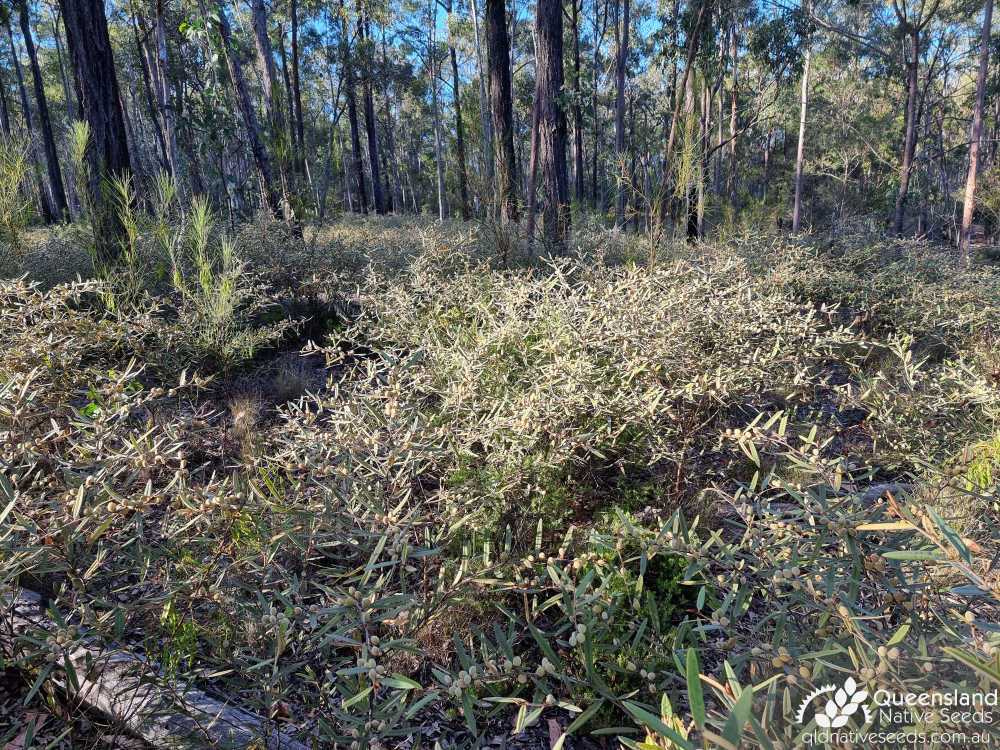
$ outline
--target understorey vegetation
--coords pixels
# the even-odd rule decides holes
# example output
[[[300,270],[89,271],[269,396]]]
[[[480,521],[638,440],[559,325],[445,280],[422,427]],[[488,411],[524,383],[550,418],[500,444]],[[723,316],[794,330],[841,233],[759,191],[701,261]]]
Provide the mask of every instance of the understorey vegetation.
[[[489,225],[410,218],[346,219],[297,231],[268,220],[229,232],[204,202],[184,202],[165,178],[153,211],[139,210],[126,181],[117,185],[126,248],[115,263],[90,266],[94,239],[74,229],[21,231],[10,248],[0,294],[0,624],[24,589],[41,593],[48,626],[0,630],[0,668],[23,686],[24,704],[48,706],[50,746],[83,747],[124,730],[124,717],[96,713],[79,693],[77,649],[130,656],[143,681],[177,695],[170,710],[183,715],[189,685],[244,708],[309,748],[475,747],[792,748],[801,742],[794,708],[816,688],[851,678],[870,693],[998,688],[1000,401],[1000,272],[986,259],[963,265],[947,248],[858,234],[792,238],[753,231],[712,244],[662,244],[651,266],[645,239],[578,223],[563,257],[501,256]],[[213,746],[206,727],[176,741],[191,747]],[[38,721],[14,712],[7,741]]]

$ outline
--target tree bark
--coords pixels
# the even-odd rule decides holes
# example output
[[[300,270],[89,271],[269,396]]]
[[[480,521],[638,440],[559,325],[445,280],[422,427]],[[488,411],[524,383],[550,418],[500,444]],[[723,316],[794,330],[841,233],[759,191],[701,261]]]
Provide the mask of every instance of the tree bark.
[[[358,197],[357,211],[362,214],[368,214],[367,192],[364,174],[357,108],[355,75],[349,41],[343,0],[341,0],[342,60],[345,97],[347,102],[351,144],[351,168],[354,184]]]
[[[3,79],[2,71],[0,73],[0,130],[5,138],[9,138],[12,136],[7,98],[7,94],[6,83]]]
[[[461,204],[461,213],[463,220],[468,221],[471,215],[469,206],[467,165],[464,138],[461,106],[460,81],[455,47],[450,45],[450,55],[453,77],[456,138],[456,157],[458,164],[460,198]]]
[[[295,130],[294,134],[296,147],[296,171],[302,178],[305,174],[304,163],[305,155],[304,134],[299,67],[298,32],[298,0],[290,0],[291,50],[291,67]]]
[[[428,54],[431,94],[436,170],[436,177],[439,221],[444,221],[447,214],[444,176],[443,153],[439,103],[438,98],[438,81],[436,25],[435,13],[437,0],[430,0],[428,18]]]
[[[219,28],[223,52],[232,83],[237,105],[247,132],[258,175],[261,193],[267,207],[276,218],[281,219],[282,215],[279,198],[274,186],[272,168],[270,156],[261,138],[256,116],[243,73],[242,64],[233,48],[231,37],[231,30],[224,6],[223,0],[218,0]]]
[[[616,169],[624,169],[624,162],[626,149],[625,136],[625,100],[626,70],[629,42],[630,20],[630,0],[619,0],[623,3],[621,24],[619,28],[617,16],[615,34],[617,43],[616,70],[616,101],[615,134]],[[616,192],[616,205],[615,222],[616,228],[622,229],[625,220],[626,186],[623,180],[619,180]]]
[[[488,178],[491,183],[494,175],[493,143],[492,132],[486,94],[486,75],[483,62],[479,22],[479,14],[476,0],[470,0],[473,22],[477,68],[477,72],[480,102],[480,110],[483,134],[483,157]]]
[[[252,16],[255,45],[257,53],[267,114],[273,126],[284,128],[283,117],[278,90],[277,77],[273,57],[273,51],[267,29],[267,11],[263,0],[252,0]]]
[[[106,178],[123,178],[130,173],[130,159],[117,77],[107,25],[103,0],[59,0],[67,35],[67,43],[80,95],[80,102],[85,120],[89,124],[91,139],[87,153],[89,164],[88,192],[97,254],[101,261],[108,262],[116,258],[123,229],[120,217],[113,206],[105,205],[102,184]]]
[[[13,34],[9,23],[6,23],[6,30],[15,72],[18,91],[28,140],[33,161],[35,165],[35,178],[43,220],[47,223],[51,223],[54,219],[54,213],[49,192],[45,182],[41,175],[41,157],[39,153],[37,141],[34,136],[34,116],[29,102],[25,85],[18,52],[14,42]]]
[[[799,129],[796,161],[795,192],[792,221],[792,232],[797,234],[800,230],[800,225],[803,183],[804,151],[807,115],[809,77],[811,58],[811,49],[807,44],[805,55],[801,89]]]
[[[373,200],[374,208],[377,214],[382,214],[386,213],[381,178],[379,150],[374,103],[372,78],[374,65],[373,56],[373,48],[368,31],[368,24],[366,19],[359,18],[358,23],[359,38],[364,46],[363,51],[363,82],[362,89],[364,108],[364,115],[373,190]]]
[[[973,219],[975,200],[975,193],[982,126],[982,119],[987,71],[988,71],[993,4],[993,0],[986,0],[983,17],[980,58],[978,74],[975,106],[970,131],[969,169],[966,183],[959,243],[959,247],[963,262],[969,258],[969,234]]]
[[[567,229],[569,224],[569,191],[566,155],[567,123],[562,101],[564,81],[563,60],[563,12],[561,0],[537,0],[537,52],[536,73],[537,79],[538,139],[540,167],[543,181],[543,235],[548,251],[561,255],[565,250]]]
[[[20,0],[18,6],[19,22],[31,69],[35,97],[38,110],[38,116],[46,162],[48,180],[52,203],[51,207],[56,221],[70,218],[58,158],[42,76],[31,31],[27,4],[27,0]]]
[[[689,36],[685,65],[680,83],[675,92],[675,100],[664,150],[664,156],[657,199],[658,206],[654,223],[655,240],[662,236],[662,230],[669,199],[668,190],[674,143],[676,138],[677,124],[682,98],[678,90],[685,90],[696,52],[706,10],[711,0],[701,0],[694,27]]]
[[[526,238],[529,254],[532,250],[534,240],[537,209],[537,174],[539,131],[539,86],[540,80],[536,73],[536,83],[533,96],[528,170],[527,171],[527,204],[525,214]],[[535,36],[537,41],[537,27]]]
[[[908,93],[907,97],[904,145],[900,175],[900,183],[894,210],[893,233],[898,236],[902,236],[905,222],[905,206],[911,173],[916,137],[916,108],[918,93],[919,39],[919,30],[913,27],[907,35],[911,43],[910,57],[906,60]]]
[[[578,9],[578,2],[582,5],[583,0],[570,0],[573,47],[573,103],[574,175],[575,197],[578,204],[582,206],[585,199],[584,182],[583,151],[583,115],[582,110],[580,41],[579,34]]]
[[[485,6],[489,87],[494,147],[495,173],[499,181],[498,190],[500,220],[503,225],[518,221],[518,201],[517,178],[513,137],[513,122],[510,41],[507,29],[504,0],[487,0]]]

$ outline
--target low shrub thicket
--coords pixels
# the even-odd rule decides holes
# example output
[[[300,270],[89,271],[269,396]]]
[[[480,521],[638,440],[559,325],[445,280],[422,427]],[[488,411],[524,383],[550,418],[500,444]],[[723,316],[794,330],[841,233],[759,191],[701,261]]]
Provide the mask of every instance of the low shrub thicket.
[[[683,251],[649,271],[620,239],[611,264],[585,231],[577,235],[578,257],[517,270],[502,269],[473,231],[426,226],[390,247],[400,228],[373,223],[322,230],[287,252],[301,282],[360,311],[324,345],[330,385],[277,407],[273,418],[226,406],[217,384],[181,371],[193,357],[165,366],[161,352],[180,323],[152,313],[120,316],[95,303],[98,286],[88,281],[43,291],[23,281],[4,281],[0,333],[0,508],[4,590],[42,588],[51,611],[76,631],[23,634],[3,655],[44,691],[65,650],[85,637],[138,655],[167,680],[189,680],[252,707],[315,746],[391,747],[407,739],[468,748],[499,734],[516,738],[553,719],[561,746],[587,734],[619,736],[629,747],[792,747],[801,741],[792,708],[815,688],[851,677],[867,689],[922,690],[998,682],[997,498],[996,273],[947,267],[941,252],[915,246],[815,248],[761,240]],[[196,251],[182,273],[185,290],[201,284]],[[251,269],[267,252],[247,243]],[[209,278],[226,279],[225,258]]]

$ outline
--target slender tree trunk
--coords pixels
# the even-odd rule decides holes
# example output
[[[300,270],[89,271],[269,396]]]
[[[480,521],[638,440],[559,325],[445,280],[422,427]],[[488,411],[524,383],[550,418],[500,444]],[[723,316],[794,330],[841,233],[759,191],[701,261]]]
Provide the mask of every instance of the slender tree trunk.
[[[464,138],[461,107],[460,83],[456,52],[455,47],[450,46],[450,55],[453,77],[456,138],[456,157],[458,162],[459,184],[461,207],[461,213],[463,220],[469,221],[471,215],[469,206],[467,165]]]
[[[550,252],[562,254],[565,250],[566,238],[569,221],[569,187],[566,155],[567,125],[562,99],[564,82],[563,59],[563,12],[561,0],[537,0],[537,60],[536,64],[537,92],[539,159],[543,182],[543,229],[545,242]]]
[[[537,176],[539,129],[539,86],[540,78],[536,75],[536,83],[534,91],[532,107],[532,118],[530,136],[529,162],[527,173],[527,202],[525,219],[526,229],[526,238],[529,252],[532,251],[534,240],[537,209]],[[537,41],[537,25],[536,25],[535,36]]]
[[[242,64],[234,50],[231,38],[231,30],[224,5],[222,0],[218,0],[219,28],[222,49],[230,76],[237,105],[246,129],[257,171],[262,196],[267,207],[276,218],[282,218],[280,202],[274,183],[270,156],[261,138],[256,116],[243,73]]]
[[[607,24],[607,2],[603,3],[604,17],[599,29],[599,16],[598,9],[600,0],[594,0],[594,16],[593,21],[594,41],[592,52],[592,85],[591,89],[592,145],[591,195],[593,209],[603,214],[604,208],[603,195],[599,196],[598,185],[598,164],[600,148],[598,103],[598,86],[600,51],[601,45]]]
[[[106,263],[117,255],[123,228],[120,217],[114,207],[105,205],[102,184],[105,178],[124,177],[130,172],[130,160],[117,78],[105,14],[104,0],[60,0],[71,61],[79,88],[82,111],[90,129],[91,139],[87,152],[89,164],[88,192],[92,223],[98,257]]]
[[[35,177],[43,219],[47,223],[52,223],[55,219],[55,215],[52,205],[51,197],[41,173],[41,157],[39,153],[37,140],[35,136],[34,117],[28,98],[17,49],[14,42],[12,30],[8,22],[6,29],[12,57],[23,116],[25,121],[26,132],[35,168]]]
[[[273,57],[273,51],[267,28],[267,13],[264,0],[252,0],[252,22],[256,49],[260,71],[266,109],[269,119],[273,126],[280,128],[284,127],[277,82],[277,77]]]
[[[616,155],[616,169],[624,169],[626,154],[625,131],[625,93],[630,24],[630,0],[618,0],[623,4],[621,24],[619,28],[616,8],[616,85],[615,147]],[[626,186],[623,180],[619,180],[616,192],[616,203],[615,222],[616,228],[622,229],[625,220]]]
[[[287,134],[273,54],[273,49],[268,32],[267,23],[267,11],[263,0],[252,0],[252,21],[258,64],[260,70],[266,110],[272,142],[277,140],[284,141]],[[276,157],[282,194],[281,199],[283,217],[286,222],[291,221],[294,212],[288,198],[289,186],[286,151],[279,149]]]
[[[488,178],[491,183],[494,175],[493,141],[492,133],[486,94],[486,75],[483,62],[479,22],[479,13],[476,0],[470,0],[473,19],[478,82],[480,102],[480,110],[483,134],[483,157]]]
[[[438,86],[437,47],[435,11],[437,0],[430,0],[428,19],[428,52],[432,107],[435,153],[439,220],[443,222],[447,215],[446,200],[446,192],[444,178],[443,151],[439,104],[438,99]]]
[[[135,49],[140,62],[140,70],[148,113],[154,123],[153,134],[156,140],[158,149],[160,168],[172,174],[168,152],[160,110],[158,110],[153,91],[152,78],[156,75],[155,64],[150,53],[148,45],[144,44],[140,35],[140,24],[142,25],[144,34],[147,38],[150,33],[141,14],[136,13],[133,17],[133,30]],[[126,127],[128,115],[126,110]]]
[[[0,132],[6,138],[11,138],[12,134],[11,130],[9,110],[7,99],[7,92],[6,83],[3,79],[2,71],[0,71]]]
[[[573,103],[574,171],[575,197],[578,205],[582,206],[585,199],[583,156],[583,114],[582,109],[580,44],[578,16],[578,1],[582,5],[583,0],[570,0],[573,47]]]
[[[765,136],[764,147],[763,167],[761,189],[761,198],[762,202],[766,202],[768,190],[769,173],[771,153],[771,146],[775,127],[771,127]]]
[[[510,41],[507,29],[504,0],[486,0],[485,12],[489,79],[489,91],[494,139],[495,172],[498,180],[499,213],[502,224],[516,222],[518,217],[518,200],[517,177],[513,136],[513,119],[510,50]]]
[[[168,57],[164,0],[156,0],[156,10],[154,31],[155,35],[156,60],[158,70],[156,95],[158,107],[162,111],[164,135],[172,176],[179,178],[179,171],[174,110],[171,100],[168,76]]]
[[[807,41],[802,79],[800,107],[799,129],[796,161],[795,192],[792,221],[792,233],[798,233],[800,229],[803,182],[804,152],[807,115],[809,77],[811,58],[811,48]]]
[[[356,210],[363,214],[368,213],[367,192],[364,174],[357,108],[355,76],[354,67],[349,46],[347,24],[343,14],[344,4],[341,0],[342,51],[344,90],[347,104],[352,156],[351,161],[354,183],[358,198],[358,205]]]
[[[906,198],[909,186],[916,136],[916,109],[918,93],[919,33],[918,29],[912,29],[907,35],[911,42],[910,57],[906,60],[908,89],[904,145],[900,176],[900,184],[894,210],[893,233],[898,236],[902,236],[904,227]]]
[[[738,78],[738,57],[739,43],[734,23],[731,29],[733,44],[732,54],[733,58],[733,66],[732,85],[730,95],[730,110],[729,129],[730,141],[728,145],[729,155],[729,165],[726,189],[731,204],[735,207],[736,203],[736,180],[737,176],[736,165],[737,112],[738,94],[737,82]]]
[[[394,126],[388,86],[383,94],[386,141],[386,146],[389,162],[392,168],[393,190],[393,213],[405,213],[405,197],[401,180],[399,159],[394,137]],[[385,69],[389,69],[388,65],[383,32],[383,61]]]
[[[673,157],[673,151],[681,102],[683,97],[677,91],[664,151],[664,157],[657,199],[658,207],[654,223],[655,231],[655,239],[661,238],[664,219],[668,205],[669,195],[670,174]],[[706,11],[710,0],[701,0],[694,27],[689,36],[685,66],[678,89],[686,90],[687,81],[691,72]]]
[[[69,83],[66,66],[61,35],[59,28],[59,17],[54,8],[51,11],[52,25],[52,29],[60,72],[61,82],[63,87],[67,110],[67,118],[69,122],[73,122],[76,118],[75,107],[75,96]],[[71,186],[68,186],[72,190]]]
[[[364,114],[373,192],[373,207],[377,214],[382,214],[386,212],[381,179],[378,139],[377,133],[372,80],[374,64],[373,55],[373,47],[371,43],[366,19],[358,18],[358,29],[359,37],[364,45],[364,55],[363,84],[362,89],[364,104]]]
[[[304,129],[299,68],[298,29],[298,0],[290,0],[291,50],[291,59],[292,89],[294,100],[294,109],[296,156],[296,172],[301,176],[305,175],[304,164],[305,156]]]
[[[57,220],[68,219],[69,213],[50,117],[42,76],[31,31],[27,4],[27,0],[21,0],[18,6],[19,23],[29,59],[32,75],[35,97],[38,109],[39,120],[47,169],[48,181],[52,199],[52,210]]]
[[[970,131],[969,169],[966,184],[959,244],[962,259],[967,261],[969,253],[969,235],[974,213],[977,172],[982,128],[982,118],[986,79],[989,63],[989,57],[993,0],[986,0],[983,17],[980,58],[978,74],[975,106]]]
[[[291,151],[291,162],[293,177],[297,164],[299,163],[298,146],[295,123],[295,111],[294,96],[285,45],[283,24],[279,24],[278,48],[282,74],[286,95],[286,103],[288,115],[288,127],[287,131],[288,145]]]

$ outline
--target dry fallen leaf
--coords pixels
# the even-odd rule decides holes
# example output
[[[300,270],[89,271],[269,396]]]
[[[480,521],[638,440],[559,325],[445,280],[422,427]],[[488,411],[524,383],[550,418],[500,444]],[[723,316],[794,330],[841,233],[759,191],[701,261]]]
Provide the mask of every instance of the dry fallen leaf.
[[[46,722],[48,715],[40,712],[32,711],[28,711],[25,715],[27,720],[25,726],[17,736],[12,740],[5,744],[3,750],[24,750],[27,737],[30,729],[33,738],[37,738],[38,732]]]
[[[558,721],[554,719],[549,719],[547,720],[550,743],[550,748],[554,747],[559,738],[562,734],[562,729]]]

